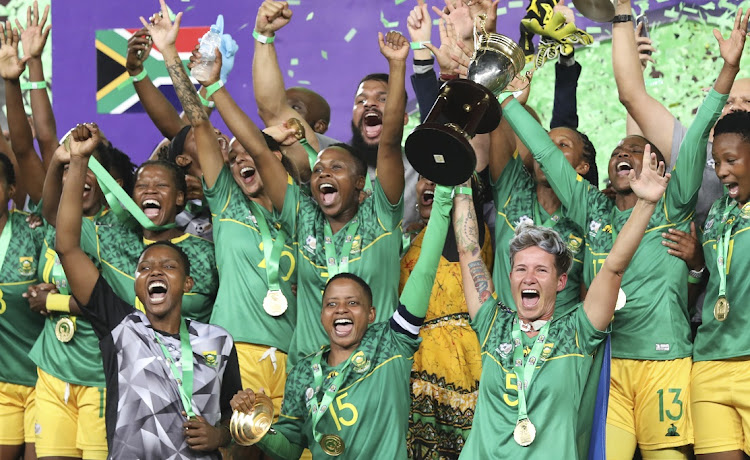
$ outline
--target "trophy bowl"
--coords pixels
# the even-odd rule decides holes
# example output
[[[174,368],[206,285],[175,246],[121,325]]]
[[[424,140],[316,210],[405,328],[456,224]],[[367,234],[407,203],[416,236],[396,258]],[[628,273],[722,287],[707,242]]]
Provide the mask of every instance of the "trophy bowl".
[[[596,22],[605,23],[609,22],[615,17],[615,2],[612,0],[572,0],[575,7],[583,16]]]
[[[237,444],[244,446],[249,446],[258,442],[269,430],[273,422],[273,405],[271,399],[263,393],[255,393],[256,400],[251,413],[247,413],[235,410],[230,420],[230,433]]]

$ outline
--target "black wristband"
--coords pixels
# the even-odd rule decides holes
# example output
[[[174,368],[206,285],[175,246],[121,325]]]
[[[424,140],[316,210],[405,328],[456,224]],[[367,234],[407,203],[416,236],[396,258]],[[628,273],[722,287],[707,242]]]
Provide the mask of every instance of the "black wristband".
[[[612,19],[612,23],[614,24],[618,23],[633,22],[633,16],[629,14],[620,14],[622,15],[617,15]]]
[[[414,59],[413,62],[414,65],[421,66],[433,65],[435,61],[434,58],[429,58],[431,59],[426,59],[422,60]]]

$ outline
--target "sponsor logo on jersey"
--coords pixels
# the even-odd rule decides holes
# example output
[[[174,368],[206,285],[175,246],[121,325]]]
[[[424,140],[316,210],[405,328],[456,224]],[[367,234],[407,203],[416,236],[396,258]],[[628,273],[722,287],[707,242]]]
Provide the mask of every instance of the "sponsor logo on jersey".
[[[665,436],[670,437],[679,437],[680,435],[677,431],[677,430],[676,426],[672,423],[671,423]]]
[[[33,263],[34,259],[33,257],[20,257],[19,260],[20,267],[19,268],[19,273],[23,276],[33,276],[35,272]]]
[[[502,357],[506,359],[512,350],[512,345],[509,343],[502,343],[496,350],[496,352]]]
[[[205,351],[203,353],[205,364],[210,367],[214,368],[216,367],[218,363],[217,356],[217,352],[215,351]]]
[[[315,237],[311,235],[308,235],[305,241],[305,243],[304,247],[309,253],[314,254],[317,246],[317,241]]]
[[[593,220],[590,223],[589,227],[590,231],[589,233],[593,238],[593,235],[594,237],[601,227],[601,223]]]
[[[656,351],[669,351],[670,349],[670,344],[657,344],[659,343],[655,344]]]

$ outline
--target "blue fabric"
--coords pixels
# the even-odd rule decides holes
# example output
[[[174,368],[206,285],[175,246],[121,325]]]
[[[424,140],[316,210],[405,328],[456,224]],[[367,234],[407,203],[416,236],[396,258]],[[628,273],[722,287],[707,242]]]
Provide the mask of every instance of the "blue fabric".
[[[598,385],[589,451],[588,460],[606,460],[606,424],[610,384],[611,362],[611,336],[608,336],[605,342],[603,362]]]

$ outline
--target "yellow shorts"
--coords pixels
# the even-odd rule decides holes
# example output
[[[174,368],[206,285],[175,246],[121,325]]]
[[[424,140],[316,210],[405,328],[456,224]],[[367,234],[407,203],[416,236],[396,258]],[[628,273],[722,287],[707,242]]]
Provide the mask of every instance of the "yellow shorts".
[[[690,407],[690,377],[692,361],[690,357],[666,361],[612,359],[611,370],[611,380],[607,424],[617,427],[634,435],[641,450],[653,450],[671,448],[692,444],[694,440]]]
[[[272,399],[274,407],[274,422],[278,419],[284,394],[285,384],[287,375],[286,368],[287,354],[277,350],[272,352],[268,346],[245,343],[235,343],[238,359],[243,389],[249,388],[255,391],[263,388],[266,395]]]
[[[692,394],[691,405],[695,427],[695,454],[706,454],[725,451],[741,450],[750,455],[750,398],[750,359],[738,359],[736,360],[708,361],[697,362],[693,365],[691,388]]]
[[[36,451],[38,457],[57,456],[74,457],[97,460],[106,460],[108,451],[107,446],[105,420],[106,388],[90,387],[67,383],[38,368],[36,427]]]
[[[26,443],[34,443],[35,439],[34,433],[35,409],[35,387],[0,382],[0,445],[16,446]]]

